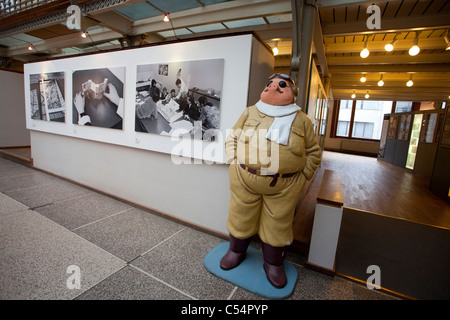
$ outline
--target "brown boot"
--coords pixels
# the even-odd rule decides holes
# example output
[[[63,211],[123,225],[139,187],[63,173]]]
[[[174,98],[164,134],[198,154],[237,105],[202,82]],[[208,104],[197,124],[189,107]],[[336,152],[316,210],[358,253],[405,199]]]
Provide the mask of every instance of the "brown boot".
[[[287,278],[284,270],[284,266],[283,262],[288,248],[288,246],[282,247],[274,247],[265,243],[262,243],[262,248],[264,260],[263,266],[266,273],[267,278],[272,285],[277,288],[283,288],[287,283]]]
[[[251,237],[246,239],[238,239],[234,237],[230,233],[230,246],[227,252],[223,257],[220,262],[220,267],[224,270],[229,270],[234,268],[238,266],[245,258],[247,249],[251,241]]]

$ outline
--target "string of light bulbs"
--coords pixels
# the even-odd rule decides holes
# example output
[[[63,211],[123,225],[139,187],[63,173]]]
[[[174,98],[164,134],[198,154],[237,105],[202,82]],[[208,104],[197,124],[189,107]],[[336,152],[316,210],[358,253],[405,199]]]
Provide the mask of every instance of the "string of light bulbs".
[[[420,53],[419,41],[419,37],[420,31],[416,31],[415,36],[413,40],[413,43],[408,52],[411,56],[415,56]],[[365,59],[366,58],[370,55],[370,51],[368,47],[368,45],[369,35],[363,37],[364,42],[364,46],[360,53],[361,58]],[[388,52],[392,52],[394,49],[397,42],[398,33],[396,33],[393,39],[384,46],[384,49]],[[447,29],[447,34],[444,38],[446,42],[447,45],[446,50],[450,50],[450,38],[448,35],[448,31]]]
[[[408,87],[412,87],[414,85],[413,78],[413,73],[411,73],[410,72],[408,81],[404,84]],[[379,81],[377,83],[378,86],[380,87],[384,86],[385,83],[383,79],[384,79],[384,73],[380,73]],[[360,82],[365,83],[367,80],[367,74],[363,74],[360,79]],[[353,99],[357,98],[356,97],[356,90],[353,90],[351,97]],[[366,100],[367,99],[370,97],[369,92],[367,89],[365,96]]]

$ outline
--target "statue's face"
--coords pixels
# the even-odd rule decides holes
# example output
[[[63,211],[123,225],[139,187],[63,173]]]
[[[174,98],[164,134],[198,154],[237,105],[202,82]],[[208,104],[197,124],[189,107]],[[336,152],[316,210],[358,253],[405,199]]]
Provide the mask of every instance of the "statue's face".
[[[261,101],[268,104],[280,106],[284,105],[288,105],[292,103],[294,99],[294,96],[290,87],[290,82],[277,77],[270,79],[266,87],[260,95]]]

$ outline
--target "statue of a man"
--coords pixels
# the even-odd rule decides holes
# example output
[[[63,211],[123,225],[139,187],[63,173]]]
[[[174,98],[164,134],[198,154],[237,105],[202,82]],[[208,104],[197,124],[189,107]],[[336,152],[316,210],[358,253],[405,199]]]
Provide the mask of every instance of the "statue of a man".
[[[283,288],[287,282],[283,264],[287,250],[293,239],[293,231],[292,227],[296,206],[307,180],[311,180],[321,160],[321,151],[316,139],[311,120],[295,103],[298,90],[293,79],[288,74],[275,74],[270,77],[267,85],[261,94],[260,101],[245,110],[233,128],[226,141],[227,161],[230,165],[229,170],[231,195],[227,225],[230,236],[230,247],[220,262],[220,267],[226,271],[238,266],[245,258],[247,249],[253,236],[257,233],[261,239],[264,261],[263,266],[269,281],[276,288]]]

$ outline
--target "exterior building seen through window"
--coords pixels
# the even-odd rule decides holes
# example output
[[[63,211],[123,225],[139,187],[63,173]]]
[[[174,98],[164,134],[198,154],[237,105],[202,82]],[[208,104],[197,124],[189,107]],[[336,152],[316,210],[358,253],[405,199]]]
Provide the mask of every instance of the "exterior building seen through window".
[[[387,101],[355,100],[341,100],[339,110],[338,120],[336,128],[336,136],[339,137],[358,138],[363,139],[380,140],[384,114],[391,113],[393,101]]]

